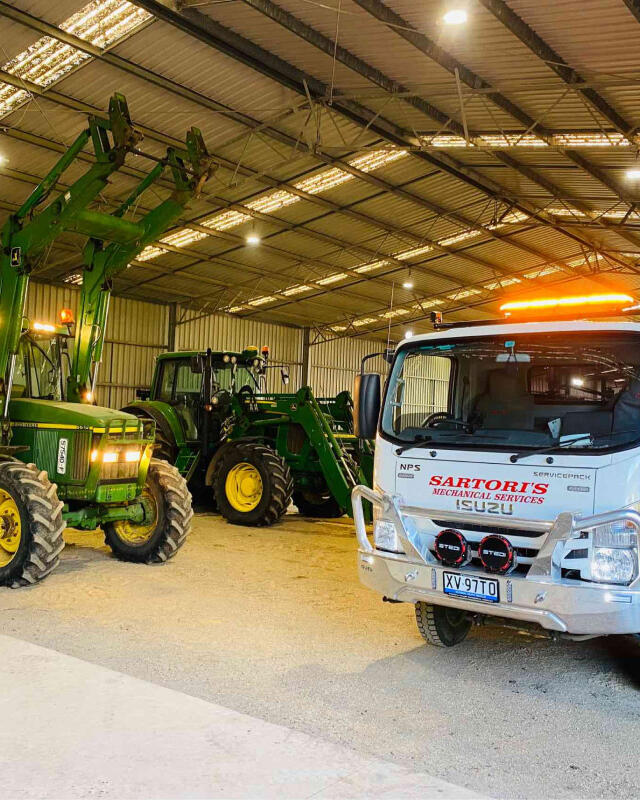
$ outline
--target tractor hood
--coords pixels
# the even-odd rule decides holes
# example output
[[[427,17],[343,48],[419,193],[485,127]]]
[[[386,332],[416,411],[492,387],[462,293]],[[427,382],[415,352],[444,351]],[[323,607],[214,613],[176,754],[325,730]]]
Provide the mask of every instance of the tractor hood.
[[[10,419],[16,422],[40,424],[55,426],[71,426],[76,427],[98,429],[116,425],[120,422],[120,426],[130,424],[134,428],[138,423],[137,418],[128,413],[94,405],[27,398],[18,398],[10,401]]]

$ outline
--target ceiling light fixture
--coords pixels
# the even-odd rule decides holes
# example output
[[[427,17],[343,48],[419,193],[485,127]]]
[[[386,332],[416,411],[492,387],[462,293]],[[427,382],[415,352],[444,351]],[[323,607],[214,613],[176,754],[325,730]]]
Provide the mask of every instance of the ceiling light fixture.
[[[405,280],[402,285],[404,289],[409,289],[409,290],[414,288],[414,282],[410,280]]]
[[[405,333],[405,338],[410,338],[414,335],[412,330],[407,330]]]
[[[261,240],[259,235],[255,233],[250,233],[252,234],[247,235],[246,240],[245,240],[248,245],[254,246],[259,244]]]
[[[640,180],[640,168],[631,168],[626,171],[626,178],[630,180]]]
[[[452,9],[445,14],[443,18],[444,22],[449,25],[458,25],[466,23],[468,19],[468,15],[466,11],[462,9]]]

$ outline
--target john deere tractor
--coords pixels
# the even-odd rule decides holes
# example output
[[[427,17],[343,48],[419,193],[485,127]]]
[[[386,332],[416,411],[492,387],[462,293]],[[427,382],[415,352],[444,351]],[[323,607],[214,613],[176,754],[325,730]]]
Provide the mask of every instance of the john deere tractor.
[[[185,150],[170,148],[111,215],[90,207],[129,154],[145,155],[136,149],[141,137],[131,123],[125,99],[117,94],[110,100],[108,120],[90,116],[88,126],[20,208],[10,216],[1,232],[0,286],[0,585],[20,586],[37,582],[55,568],[63,545],[62,530],[68,526],[86,530],[103,529],[110,549],[121,559],[146,563],[167,561],[182,546],[189,531],[192,514],[190,494],[180,472],[165,461],[153,458],[154,422],[93,405],[94,388],[104,340],[112,278],[176,220],[209,174],[211,165],[198,130],[188,132]],[[77,325],[68,309],[61,311],[60,324],[25,319],[25,308],[30,271],[57,236],[67,230],[87,237],[83,257],[83,280]],[[168,171],[171,196],[134,220],[125,218],[142,193]],[[56,191],[60,177],[87,146],[91,146],[95,161],[72,185]]]
[[[139,400],[128,405],[124,410],[156,425],[156,455],[174,464],[197,494],[211,497],[226,520],[235,524],[269,526],[281,518],[292,499],[302,514],[317,517],[337,517],[351,512],[350,490],[359,482],[369,483],[372,470],[372,451],[368,443],[354,437],[350,394],[346,391],[333,398],[315,398],[309,386],[294,393],[281,394],[265,393],[265,377],[268,369],[279,366],[287,383],[288,369],[270,362],[267,348],[252,348],[239,352],[176,352],[159,355],[150,391],[139,392]]]

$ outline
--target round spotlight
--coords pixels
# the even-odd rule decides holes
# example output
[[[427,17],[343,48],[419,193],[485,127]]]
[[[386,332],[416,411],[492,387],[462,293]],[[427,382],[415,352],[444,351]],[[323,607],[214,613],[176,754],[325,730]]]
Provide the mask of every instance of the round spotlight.
[[[246,239],[246,243],[253,246],[257,245],[261,242],[260,236],[254,233],[247,235]]]
[[[452,9],[445,14],[443,18],[444,22],[449,25],[458,25],[466,23],[468,19],[468,15],[466,11],[462,9]]]
[[[406,289],[413,289],[414,287],[414,283],[410,280],[408,280],[403,282],[402,286]]]

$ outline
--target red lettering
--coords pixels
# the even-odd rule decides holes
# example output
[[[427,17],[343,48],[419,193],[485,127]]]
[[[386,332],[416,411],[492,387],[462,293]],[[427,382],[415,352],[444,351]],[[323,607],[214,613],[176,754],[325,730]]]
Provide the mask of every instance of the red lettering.
[[[442,482],[441,486],[448,486],[452,487],[455,486],[454,479],[450,476],[449,476]]]
[[[469,478],[459,478],[457,484],[459,487],[464,488],[468,490],[471,479]]]
[[[438,475],[432,475],[430,479],[429,484],[432,486],[438,486],[441,484],[442,480],[442,476]]]
[[[499,489],[501,485],[501,481],[497,480],[490,480],[485,482],[485,488],[489,491],[495,491]]]
[[[533,494],[546,494],[549,486],[549,484],[543,483],[535,483],[533,489]]]

